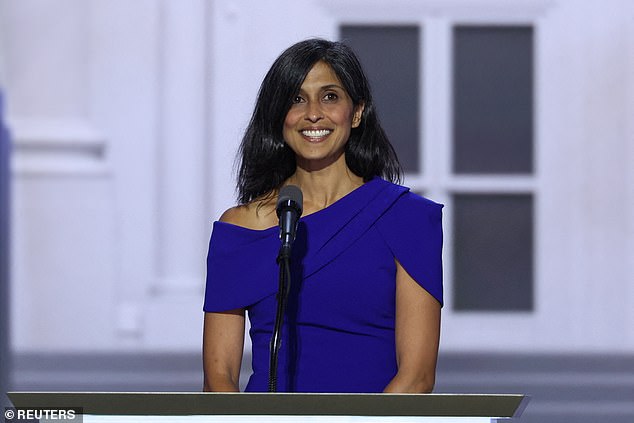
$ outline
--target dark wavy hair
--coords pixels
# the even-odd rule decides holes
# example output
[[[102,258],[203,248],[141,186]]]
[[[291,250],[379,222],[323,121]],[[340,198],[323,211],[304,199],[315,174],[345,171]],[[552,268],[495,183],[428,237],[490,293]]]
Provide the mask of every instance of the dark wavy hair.
[[[340,42],[334,42],[322,39],[310,39],[296,43],[285,50],[275,61],[262,82],[253,114],[243,137],[238,154],[239,162],[237,180],[238,201],[243,205],[279,188],[296,170],[295,154],[284,140],[282,131],[285,118],[307,74],[319,60],[330,65],[340,80],[355,106],[364,103],[364,108],[360,126],[352,129],[345,148],[346,163],[353,173],[367,181],[376,176],[380,176],[392,182],[400,183],[403,172],[395,152],[379,122],[371,94],[369,84],[358,59],[350,47]]]

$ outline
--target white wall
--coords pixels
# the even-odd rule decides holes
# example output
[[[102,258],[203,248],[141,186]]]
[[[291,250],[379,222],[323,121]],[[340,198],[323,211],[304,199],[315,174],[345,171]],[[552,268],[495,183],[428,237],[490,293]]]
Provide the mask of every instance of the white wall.
[[[8,90],[10,123],[15,134],[14,179],[13,342],[16,350],[95,350],[159,348],[192,350],[200,344],[202,278],[207,239],[210,227],[206,189],[205,59],[207,5],[201,1],[180,2],[176,11],[173,2],[143,1],[63,1],[28,1],[9,4],[2,23],[6,33]]]
[[[10,119],[16,145],[14,159],[12,319],[14,348],[20,351],[199,350],[205,253],[211,221],[233,202],[232,160],[242,131],[247,123],[260,81],[277,54],[293,42],[311,36],[335,37],[338,22],[429,22],[447,26],[455,19],[484,22],[527,21],[537,24],[537,310],[531,314],[457,314],[445,307],[443,348],[448,350],[597,351],[634,351],[634,176],[633,172],[634,110],[634,3],[628,0],[567,0],[506,2],[502,1],[297,1],[42,0],[0,1],[0,33]]]
[[[630,350],[634,347],[631,314],[634,304],[631,287],[634,276],[630,266],[634,259],[627,227],[632,223],[633,181],[628,172],[634,157],[630,146],[634,138],[628,124],[632,115],[627,113],[632,106],[631,88],[634,84],[634,70],[631,59],[634,46],[631,30],[634,5],[626,1],[592,1],[576,2],[568,1],[560,4],[545,23],[541,57],[543,106],[540,114],[542,122],[541,159],[541,176],[548,189],[544,191],[540,221],[544,249],[540,255],[543,284],[541,298],[549,297],[552,291],[560,295],[549,299],[560,312],[544,321],[544,325],[553,324],[562,319],[567,320],[559,333],[552,332],[551,345],[567,349],[598,350]]]

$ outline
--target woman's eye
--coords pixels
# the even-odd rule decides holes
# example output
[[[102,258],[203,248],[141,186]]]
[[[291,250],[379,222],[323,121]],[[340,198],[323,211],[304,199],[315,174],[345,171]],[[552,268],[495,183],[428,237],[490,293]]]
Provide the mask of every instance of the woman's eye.
[[[334,101],[338,99],[338,95],[335,93],[327,93],[324,97],[325,100],[330,101]]]
[[[293,103],[295,104],[300,103],[304,100],[303,99],[301,96],[295,96],[293,99]]]

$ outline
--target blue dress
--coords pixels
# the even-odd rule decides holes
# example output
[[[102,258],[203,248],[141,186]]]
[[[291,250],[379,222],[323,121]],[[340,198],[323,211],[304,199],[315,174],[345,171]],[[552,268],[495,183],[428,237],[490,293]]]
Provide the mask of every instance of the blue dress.
[[[282,343],[278,360],[278,392],[381,392],[397,372],[395,346],[395,292],[396,258],[410,276],[442,304],[442,276],[441,253],[442,246],[441,205],[411,193],[408,188],[390,183],[380,178],[374,178],[325,209],[301,218],[293,251],[292,281],[282,333]],[[278,288],[278,269],[276,258],[280,243],[278,226],[262,230],[253,230],[222,222],[214,222],[207,261],[207,276],[204,311],[216,312],[245,307],[251,324],[252,358],[252,373],[246,391],[268,391],[269,344],[276,314],[276,292]]]

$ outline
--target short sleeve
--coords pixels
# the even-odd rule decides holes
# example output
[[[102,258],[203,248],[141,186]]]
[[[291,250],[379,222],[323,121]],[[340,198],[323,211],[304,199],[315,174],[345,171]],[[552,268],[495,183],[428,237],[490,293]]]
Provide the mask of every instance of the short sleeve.
[[[208,312],[220,312],[240,308],[244,308],[276,292],[276,265],[275,245],[280,242],[276,239],[274,230],[256,231],[247,229],[221,222],[215,222],[210,241],[207,260],[207,270],[205,296],[203,311]]]
[[[377,228],[395,257],[412,278],[443,305],[442,264],[442,246],[443,242],[442,223],[442,205],[407,191],[386,212],[377,223]]]

